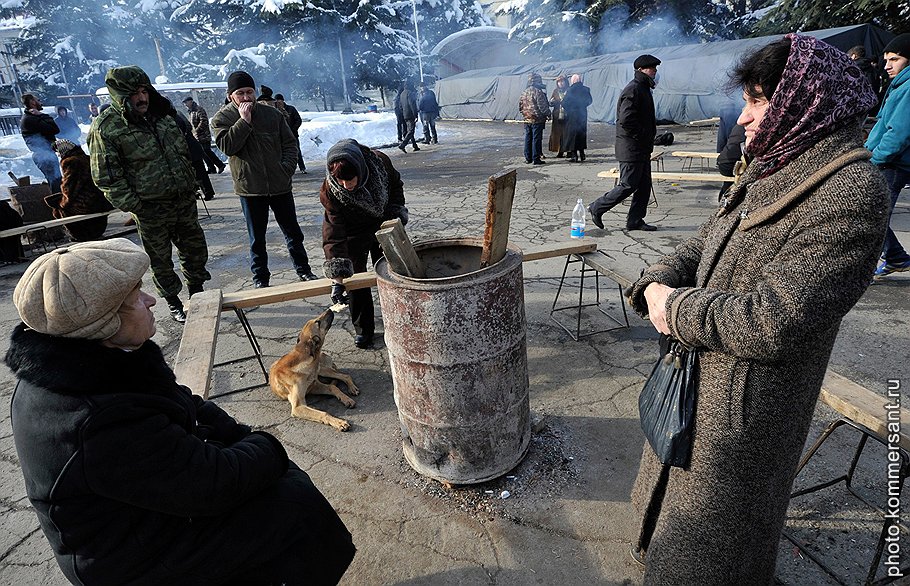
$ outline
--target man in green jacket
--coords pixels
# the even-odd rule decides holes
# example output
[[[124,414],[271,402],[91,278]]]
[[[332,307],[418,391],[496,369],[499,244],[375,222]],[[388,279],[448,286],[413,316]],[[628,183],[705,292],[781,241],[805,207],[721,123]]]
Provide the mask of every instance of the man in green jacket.
[[[299,146],[283,114],[273,107],[256,103],[254,80],[247,72],[235,71],[227,79],[229,102],[216,113],[211,122],[218,148],[228,156],[235,191],[240,198],[241,206],[246,220],[250,244],[251,268],[254,286],[258,288],[269,286],[270,275],[265,238],[270,208],[284,236],[297,276],[303,281],[319,279],[312,272],[303,243],[304,237],[298,222],[292,191],[291,180],[297,165]]]
[[[208,259],[206,238],[198,220],[195,177],[186,142],[174,119],[176,112],[171,103],[154,89],[147,74],[136,65],[109,69],[105,81],[113,104],[95,119],[88,137],[93,180],[114,206],[133,215],[143,247],[150,258],[154,284],[159,295],[167,301],[173,319],[181,323],[187,320],[179,295],[182,284],[174,269],[171,244],[176,245],[182,270],[190,296],[203,290],[203,283],[212,278],[205,266]]]

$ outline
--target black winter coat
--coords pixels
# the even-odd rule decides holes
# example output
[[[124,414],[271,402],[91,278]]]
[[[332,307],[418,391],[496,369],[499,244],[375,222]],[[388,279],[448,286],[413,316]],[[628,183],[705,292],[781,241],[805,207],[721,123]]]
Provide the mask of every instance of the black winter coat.
[[[565,112],[565,127],[563,134],[561,150],[567,152],[587,149],[587,108],[593,102],[590,89],[581,82],[577,82],[569,87],[562,101],[562,107]]]
[[[439,116],[439,107],[435,93],[431,90],[428,89],[420,93],[420,96],[418,104],[418,108],[419,112],[435,116]]]
[[[623,162],[648,161],[653,150],[653,143],[656,132],[656,120],[653,99],[651,91],[654,85],[653,80],[641,71],[636,71],[633,79],[621,92],[617,105],[615,155],[617,160]]]
[[[34,135],[40,135],[50,142],[54,141],[57,134],[61,131],[52,117],[44,113],[40,113],[36,115],[26,111],[23,115],[20,121],[20,130],[23,137],[28,137]]]
[[[150,341],[132,353],[105,347],[96,341],[62,338],[40,334],[20,324],[15,329],[5,361],[19,380],[12,398],[12,428],[28,497],[64,574],[74,584],[220,584],[238,578],[261,564],[276,565],[275,558],[327,515],[345,530],[332,509],[300,470],[290,464],[284,448],[273,436],[239,424],[215,404],[202,399],[177,383],[158,346]],[[324,551],[297,553],[296,565],[306,565],[301,556],[326,556]],[[338,546],[340,540],[320,530],[320,538]],[[306,510],[299,513],[289,504],[296,498]],[[354,553],[347,533],[348,562]]]
[[[401,110],[402,116],[404,120],[416,120],[419,116],[419,112],[417,104],[417,93],[415,89],[407,88],[400,92],[399,97],[399,105]]]

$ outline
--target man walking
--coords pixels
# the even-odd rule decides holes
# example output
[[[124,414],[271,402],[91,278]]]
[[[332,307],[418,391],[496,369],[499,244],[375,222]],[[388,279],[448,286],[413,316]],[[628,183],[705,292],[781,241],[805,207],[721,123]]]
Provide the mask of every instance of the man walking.
[[[212,137],[209,125],[209,119],[206,110],[198,105],[192,97],[187,97],[182,101],[189,114],[189,121],[191,125],[193,135],[201,147],[204,156],[203,159],[208,174],[221,173],[226,166],[214,152],[211,148]]]
[[[299,130],[302,125],[302,118],[297,109],[293,106],[286,103],[283,94],[275,94],[275,107],[285,115],[286,120],[290,127],[292,132],[297,140],[298,148],[298,159],[297,164],[301,172],[307,174],[306,168],[299,145]]]
[[[877,122],[870,132],[865,147],[872,151],[872,163],[878,166],[887,181],[890,190],[892,214],[901,191],[910,179],[910,66],[910,33],[905,33],[894,38],[884,49],[885,71],[892,80],[880,108]],[[891,274],[910,270],[910,257],[889,226],[884,242],[881,262],[873,275],[876,280]]]
[[[229,75],[227,82],[229,103],[222,107],[211,120],[216,143],[220,150],[228,155],[235,192],[239,196],[249,235],[251,268],[254,287],[269,287],[270,275],[265,238],[270,208],[283,234],[297,275],[303,281],[319,279],[312,272],[303,243],[304,237],[298,222],[292,191],[292,177],[296,168],[299,147],[284,115],[275,108],[256,103],[254,79],[245,71],[235,71]]]
[[[418,108],[424,136],[423,144],[430,144],[431,140],[433,144],[437,144],[437,134],[435,121],[439,114],[439,107],[435,93],[423,83],[421,83],[418,104]]]
[[[20,130],[24,141],[31,152],[33,161],[44,176],[50,187],[51,194],[60,191],[62,176],[58,160],[52,146],[60,129],[51,116],[42,112],[43,106],[39,99],[31,94],[23,94],[22,100],[25,110],[20,122]]]
[[[416,124],[419,114],[416,92],[413,82],[407,81],[399,95],[399,106],[401,110],[403,123],[404,125],[402,139],[399,144],[398,148],[403,152],[407,152],[405,147],[410,142],[414,151],[419,151],[415,137]]]
[[[167,302],[172,318],[181,324],[187,320],[179,295],[182,284],[174,269],[171,244],[175,246],[190,296],[203,290],[203,284],[212,277],[205,267],[208,259],[206,238],[198,220],[195,177],[186,142],[175,120],[177,113],[170,101],[159,94],[144,71],[136,65],[109,69],[105,80],[113,104],[95,119],[88,137],[93,181],[115,207],[132,214],[144,249],[150,258],[153,281],[159,295]]]
[[[545,87],[539,74],[533,72],[529,77],[526,90],[522,93],[519,102],[519,110],[524,119],[525,127],[525,137],[524,152],[525,162],[534,165],[542,165],[542,135],[547,121],[551,115],[549,103],[546,96]]]
[[[645,54],[636,58],[633,64],[635,70],[634,79],[622,90],[617,104],[615,154],[620,164],[620,178],[615,188],[593,202],[589,207],[593,222],[598,228],[603,229],[602,215],[632,194],[632,199],[626,222],[627,230],[655,231],[655,227],[644,222],[651,191],[651,168],[650,157],[653,149],[656,132],[656,120],[652,92],[656,84],[657,68],[662,61],[651,55]]]

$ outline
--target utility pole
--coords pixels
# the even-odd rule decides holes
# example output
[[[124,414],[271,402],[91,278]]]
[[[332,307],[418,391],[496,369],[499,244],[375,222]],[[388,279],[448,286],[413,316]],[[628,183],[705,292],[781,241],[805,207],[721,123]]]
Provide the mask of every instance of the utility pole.
[[[164,61],[162,55],[159,39],[156,37],[154,39],[156,50],[158,60],[160,69],[160,76],[167,78]]]
[[[18,72],[14,62],[12,60],[12,48],[10,44],[4,44],[2,52],[12,77],[11,84],[18,109],[22,114],[22,104],[21,100],[22,92],[18,76]]]
[[[75,120],[79,123],[80,119],[79,114],[76,112],[73,100],[71,96],[71,91],[67,79],[65,75],[64,68],[61,60],[58,59],[58,64],[59,68],[66,92],[67,96],[69,97],[70,109]]]
[[[352,112],[351,104],[346,82],[346,74],[340,35],[337,38],[338,44],[339,56],[341,64],[341,77],[343,85],[343,90],[345,102],[345,108],[342,112]]]
[[[420,76],[418,85],[423,83],[424,79],[422,61],[422,56],[419,30],[417,20],[417,15],[416,0],[412,0],[412,12],[417,48],[417,52],[419,68],[419,74]]]

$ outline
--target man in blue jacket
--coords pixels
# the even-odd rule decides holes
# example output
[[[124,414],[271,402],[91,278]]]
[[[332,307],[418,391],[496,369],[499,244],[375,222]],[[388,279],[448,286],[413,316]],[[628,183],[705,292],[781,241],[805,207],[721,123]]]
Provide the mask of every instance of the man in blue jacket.
[[[871,131],[865,145],[872,153],[872,162],[878,166],[887,180],[890,191],[892,212],[903,187],[910,181],[910,82],[910,33],[905,33],[894,38],[884,49],[885,70],[891,79],[891,84],[885,95],[877,122]],[[910,257],[889,227],[884,242],[881,262],[874,273],[874,278],[879,279],[891,274],[910,270]]]

